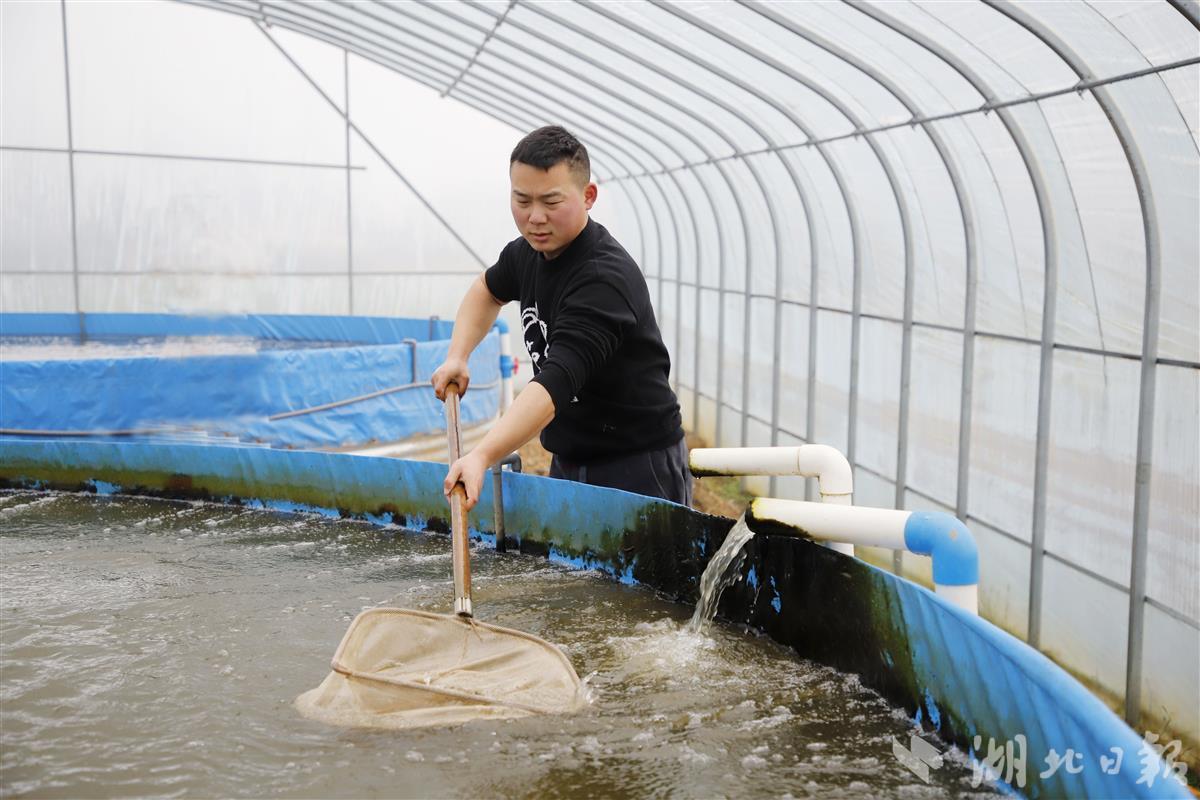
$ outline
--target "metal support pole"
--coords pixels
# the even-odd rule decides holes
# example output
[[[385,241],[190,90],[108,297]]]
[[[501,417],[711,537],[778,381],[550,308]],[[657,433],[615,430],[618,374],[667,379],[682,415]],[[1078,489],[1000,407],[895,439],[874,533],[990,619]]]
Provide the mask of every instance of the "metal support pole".
[[[354,284],[351,174],[351,131],[350,120],[351,108],[350,104],[349,53],[348,49],[343,49],[344,97],[346,176],[346,199],[347,209],[346,222],[347,234],[346,238],[347,248],[347,286],[348,313],[354,316]]]
[[[73,291],[74,311],[77,317],[80,341],[86,341],[86,328],[81,306],[77,234],[77,209],[75,183],[75,155],[73,141],[73,125],[69,60],[69,48],[65,0],[60,0],[60,10],[62,33],[66,110],[66,129],[68,144],[69,186],[69,204],[70,212]]]
[[[493,487],[493,517],[495,533],[495,551],[500,552],[506,552],[506,534],[504,514],[503,485],[502,475],[504,467],[508,466],[511,471],[519,473],[522,471],[522,463],[519,453],[513,452],[491,467]]]

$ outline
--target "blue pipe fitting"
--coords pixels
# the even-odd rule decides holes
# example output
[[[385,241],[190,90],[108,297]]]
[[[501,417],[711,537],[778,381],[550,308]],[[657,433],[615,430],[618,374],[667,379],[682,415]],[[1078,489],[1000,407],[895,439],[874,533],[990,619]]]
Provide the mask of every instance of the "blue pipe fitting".
[[[905,524],[904,533],[906,547],[912,553],[931,556],[933,580],[935,584],[949,586],[965,586],[978,584],[978,550],[973,537],[966,525],[952,515],[941,512],[913,512]]]
[[[501,335],[507,334],[509,331],[509,326],[505,320],[498,318],[494,324],[493,328],[494,327],[498,330]]]
[[[513,376],[515,370],[513,357],[509,355],[500,355],[500,372],[502,378],[509,378]]]

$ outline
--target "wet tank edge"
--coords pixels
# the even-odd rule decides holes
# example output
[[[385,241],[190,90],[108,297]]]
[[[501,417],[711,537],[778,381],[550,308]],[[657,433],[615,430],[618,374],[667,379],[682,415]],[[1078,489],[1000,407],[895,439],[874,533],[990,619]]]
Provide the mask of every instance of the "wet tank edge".
[[[858,675],[861,681],[904,709],[917,725],[975,757],[975,736],[980,736],[980,753],[986,756],[991,739],[1001,748],[1020,733],[1026,738],[1027,768],[1025,786],[1012,792],[1029,797],[1190,797],[1182,786],[1138,785],[1142,767],[1136,755],[1142,743],[1140,737],[1098,698],[1046,656],[987,621],[952,606],[927,589],[860,560],[848,557],[808,540],[794,527],[750,518],[748,522],[757,535],[748,543],[744,579],[725,591],[718,611],[721,617],[763,632],[809,659]],[[1072,775],[1062,769],[1042,779],[1050,748],[1061,754],[1071,747],[1093,768]],[[1110,747],[1121,747],[1126,754],[1116,775],[1105,775],[1097,766],[1098,755],[1110,755]]]
[[[440,490],[445,468],[439,464],[307,451],[115,442],[0,440],[0,487],[49,489],[207,501],[288,511],[304,511],[440,533],[449,532],[448,508]],[[533,476],[504,473],[506,545],[521,552],[543,556],[562,564],[601,571],[624,582],[645,585],[674,600],[694,603],[708,554],[719,548],[733,521],[633,494]],[[491,481],[485,481],[480,503],[468,516],[472,536],[495,544]]]
[[[1060,770],[1049,781],[1040,779],[1040,753],[1069,741],[1080,751],[1097,744],[1137,749],[1140,739],[1095,697],[1045,657],[989,623],[951,607],[923,588],[801,538],[798,531],[753,521],[757,536],[749,543],[744,580],[727,590],[720,605],[720,617],[756,629],[812,660],[858,675],[863,683],[904,708],[919,723],[971,754],[975,734],[1002,742],[1022,732],[1028,739],[1029,765],[1026,796],[1138,795],[1136,758],[1129,757],[1118,775],[1095,786],[1095,769],[1071,776]],[[0,441],[0,486],[90,491],[218,501],[331,514],[422,530],[447,531],[446,508],[440,491],[444,465],[325,453],[242,448],[121,443]],[[534,476],[504,474],[506,539],[515,549],[579,567],[597,569],[627,583],[639,583],[681,602],[694,602],[702,569],[732,526],[731,520],[627,493]],[[475,536],[494,539],[489,480],[470,521]],[[1031,681],[1034,672],[1047,680]]]

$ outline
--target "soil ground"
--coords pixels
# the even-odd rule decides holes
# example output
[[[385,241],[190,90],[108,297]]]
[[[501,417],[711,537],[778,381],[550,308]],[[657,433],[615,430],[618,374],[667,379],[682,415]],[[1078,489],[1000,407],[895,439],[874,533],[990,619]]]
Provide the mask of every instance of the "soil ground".
[[[735,519],[743,513],[753,497],[743,489],[738,479],[733,477],[708,477],[700,479],[693,478],[693,508],[706,513]],[[535,438],[518,451],[522,461],[522,471],[529,474],[548,475],[550,455]],[[689,449],[708,446],[703,439],[690,433],[687,437]]]

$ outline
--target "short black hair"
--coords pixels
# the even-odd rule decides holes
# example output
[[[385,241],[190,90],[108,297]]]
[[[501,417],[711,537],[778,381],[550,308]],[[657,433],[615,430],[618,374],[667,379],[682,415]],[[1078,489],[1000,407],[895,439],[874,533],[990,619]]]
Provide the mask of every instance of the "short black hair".
[[[590,161],[586,147],[573,135],[564,128],[557,125],[550,125],[538,129],[526,135],[514,148],[510,157],[510,167],[517,162],[547,171],[563,161],[567,162],[569,170],[582,180],[583,185],[590,181]]]

